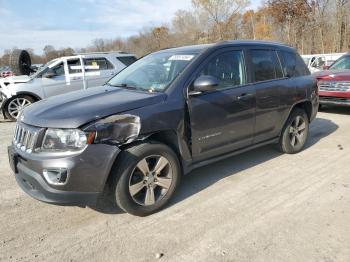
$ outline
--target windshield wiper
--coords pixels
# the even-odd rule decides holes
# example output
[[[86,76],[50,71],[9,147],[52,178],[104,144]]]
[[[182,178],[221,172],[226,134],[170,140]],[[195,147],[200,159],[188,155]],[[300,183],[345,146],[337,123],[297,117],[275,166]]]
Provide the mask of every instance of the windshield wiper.
[[[141,89],[133,86],[130,86],[124,83],[120,84],[112,85],[114,84],[107,83],[105,84],[113,87],[120,87],[128,89],[136,90],[140,90]]]

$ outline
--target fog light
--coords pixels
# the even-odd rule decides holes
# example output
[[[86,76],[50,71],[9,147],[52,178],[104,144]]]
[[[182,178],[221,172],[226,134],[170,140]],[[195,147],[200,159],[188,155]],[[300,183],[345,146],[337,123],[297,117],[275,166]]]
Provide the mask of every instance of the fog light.
[[[43,171],[43,175],[48,183],[54,185],[64,185],[66,184],[68,180],[69,174],[68,170],[65,168],[51,168],[47,169],[44,169]]]

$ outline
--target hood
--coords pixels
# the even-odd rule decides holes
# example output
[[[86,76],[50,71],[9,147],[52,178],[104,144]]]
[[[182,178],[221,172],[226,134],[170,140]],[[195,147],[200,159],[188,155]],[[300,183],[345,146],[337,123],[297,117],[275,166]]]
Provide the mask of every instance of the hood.
[[[329,70],[323,70],[325,71],[320,71],[316,73],[313,74],[313,77],[314,76],[318,79],[333,81],[350,81],[350,70],[333,70],[335,71]]]
[[[28,76],[26,75],[23,75],[19,76],[13,76],[4,78],[3,81],[4,83],[8,82],[9,83],[25,83],[31,80],[32,79]]]
[[[33,126],[57,128],[76,128],[95,120],[134,109],[158,103],[164,100],[167,96],[163,93],[150,93],[106,86],[102,86],[69,93],[62,95],[56,96],[37,102],[30,106],[24,109],[20,117],[20,121]]]

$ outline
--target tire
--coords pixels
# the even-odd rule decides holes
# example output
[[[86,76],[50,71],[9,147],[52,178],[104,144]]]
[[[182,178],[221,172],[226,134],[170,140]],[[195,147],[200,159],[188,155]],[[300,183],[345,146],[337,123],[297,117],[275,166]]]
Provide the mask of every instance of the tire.
[[[6,118],[12,120],[12,121],[16,121],[18,116],[18,113],[25,107],[35,102],[35,99],[30,96],[20,95],[19,96],[15,96],[11,98],[7,101],[5,106],[4,108],[5,110],[4,111]],[[18,105],[18,109],[16,113],[12,110],[17,106],[15,105]],[[24,101],[24,105],[23,103]]]
[[[138,216],[146,216],[156,212],[165,206],[168,201],[173,195],[180,181],[181,173],[181,167],[177,155],[166,145],[156,142],[145,142],[128,148],[121,153],[111,171],[111,178],[110,184],[111,196],[118,206],[126,212]],[[159,167],[157,169],[157,162]]]
[[[12,72],[16,75],[28,75],[32,72],[31,67],[31,58],[29,53],[25,50],[15,49],[10,55],[10,65]]]
[[[289,154],[295,154],[299,152],[303,149],[308,137],[309,129],[309,120],[307,115],[305,111],[299,108],[295,108],[290,115],[282,131],[281,136],[279,142],[279,147],[281,152]]]

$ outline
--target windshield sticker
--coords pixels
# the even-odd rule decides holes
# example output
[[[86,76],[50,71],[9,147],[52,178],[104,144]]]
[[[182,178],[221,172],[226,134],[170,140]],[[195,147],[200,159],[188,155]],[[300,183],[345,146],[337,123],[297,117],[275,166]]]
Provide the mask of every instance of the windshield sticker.
[[[174,60],[185,61],[189,61],[195,56],[193,55],[174,55],[170,57],[169,60]]]

